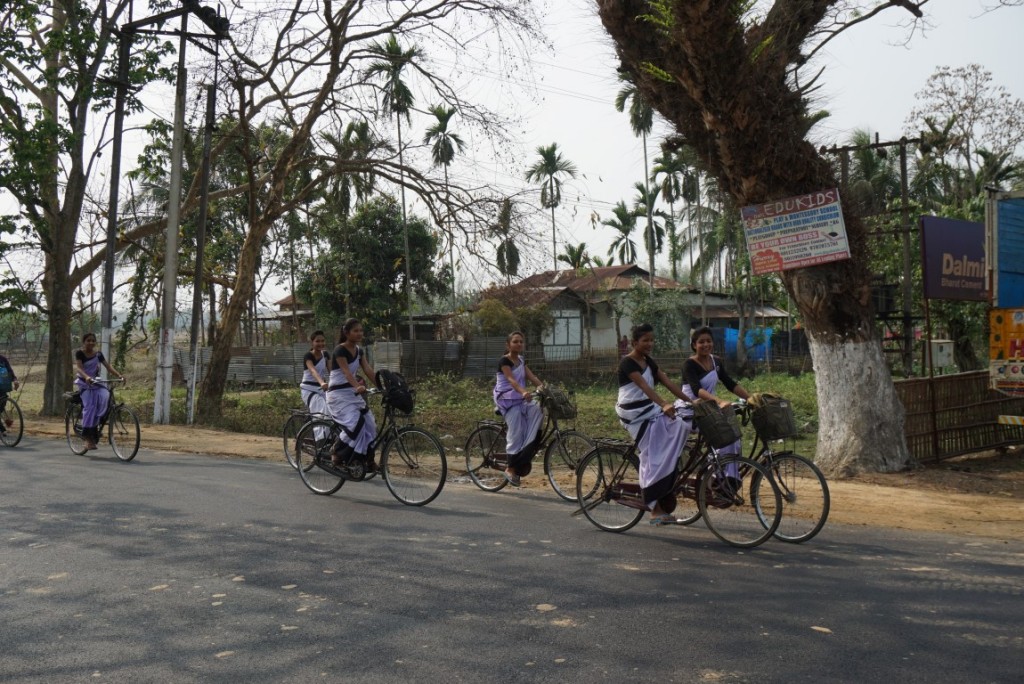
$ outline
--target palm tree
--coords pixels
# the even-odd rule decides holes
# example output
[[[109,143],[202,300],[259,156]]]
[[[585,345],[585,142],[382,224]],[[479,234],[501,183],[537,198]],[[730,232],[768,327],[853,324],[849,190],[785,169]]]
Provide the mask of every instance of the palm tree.
[[[424,137],[424,144],[434,143],[431,150],[434,167],[443,167],[445,184],[446,202],[450,207],[448,167],[452,162],[457,152],[461,152],[465,144],[459,135],[448,130],[450,120],[457,110],[443,105],[435,105],[428,110],[435,116],[436,120],[427,130]],[[449,215],[449,225],[445,227],[448,234],[449,244],[449,253],[451,272],[451,285],[453,300],[455,295],[454,236],[454,232],[450,224],[450,213]]]
[[[491,234],[499,239],[496,257],[496,262],[499,272],[506,277],[506,283],[510,286],[512,277],[518,274],[520,260],[518,248],[512,236],[513,213],[512,202],[508,197],[502,201],[496,223],[491,226]]]
[[[675,233],[676,217],[674,206],[675,201],[684,198],[684,189],[689,181],[688,178],[693,172],[686,156],[680,152],[676,152],[664,146],[662,154],[654,160],[654,166],[651,171],[651,179],[660,189],[663,200],[669,203],[671,221],[669,235],[671,271],[673,280],[678,280],[678,260],[681,254],[679,247],[680,243]]]
[[[654,262],[654,255],[663,250],[665,235],[665,225],[653,220],[653,217],[666,218],[665,212],[652,210],[657,200],[658,193],[651,193],[648,184],[638,182],[634,184],[637,194],[634,198],[634,210],[637,216],[647,216],[648,222],[648,229],[645,236],[645,240],[650,262],[652,269]],[[653,273],[650,280],[653,284]]]
[[[602,220],[600,224],[613,228],[618,234],[610,246],[608,252],[609,259],[617,254],[621,264],[636,264],[636,246],[630,235],[636,227],[636,214],[626,206],[625,202],[620,200],[612,210],[614,218]]]
[[[384,81],[382,87],[382,103],[386,113],[396,115],[403,228],[404,254],[406,277],[405,286],[408,306],[410,342],[415,346],[415,336],[413,326],[413,306],[411,276],[411,261],[407,223],[404,177],[404,167],[401,122],[403,115],[407,122],[411,122],[411,110],[414,100],[413,94],[406,83],[401,79],[403,69],[421,55],[416,45],[404,51],[393,34],[385,42],[376,42],[370,46],[369,52],[377,58],[366,70],[366,75],[370,77],[381,77]]]
[[[618,93],[615,100],[615,107],[620,113],[625,110],[626,102],[630,100],[629,113],[630,125],[635,135],[640,136],[642,140],[644,159],[644,180],[645,196],[649,194],[649,172],[646,139],[653,127],[653,109],[650,105],[640,94],[629,74],[621,73],[619,78],[627,83]],[[646,243],[650,246],[654,244],[653,229],[652,206],[648,206],[647,213],[647,234]],[[653,251],[649,251],[650,285],[653,290],[655,271],[655,255]]]
[[[586,266],[590,263],[590,259],[586,251],[586,243],[581,243],[575,246],[571,245],[565,245],[565,252],[557,256],[557,260],[567,264],[573,271],[578,271]]]
[[[556,231],[554,210],[561,202],[561,183],[564,176],[575,178],[577,174],[577,168],[572,162],[566,159],[558,152],[557,143],[553,143],[549,146],[539,146],[536,151],[539,156],[538,161],[528,169],[525,176],[527,181],[537,182],[541,184],[541,206],[551,210],[554,270],[558,271]]]

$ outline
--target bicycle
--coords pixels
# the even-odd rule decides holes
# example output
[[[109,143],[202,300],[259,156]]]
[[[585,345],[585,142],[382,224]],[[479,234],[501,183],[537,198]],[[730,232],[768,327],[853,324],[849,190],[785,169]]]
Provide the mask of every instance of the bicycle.
[[[551,398],[551,390],[545,387],[538,390],[537,394],[545,413],[545,421],[538,444],[537,451],[544,449],[544,471],[550,485],[557,495],[567,501],[576,502],[575,477],[580,460],[594,447],[594,441],[583,433],[575,430],[562,430],[557,421],[566,414],[560,415]],[[465,448],[466,467],[469,477],[477,486],[486,491],[498,492],[508,484],[504,474],[507,467],[508,458],[505,452],[507,426],[503,420],[482,420],[468,437]],[[571,417],[576,416],[573,409]]]
[[[16,446],[22,439],[24,428],[24,421],[20,407],[17,402],[5,392],[0,398],[0,403],[4,403],[4,407],[0,414],[0,443],[10,447]]]
[[[282,433],[283,441],[283,449],[286,460],[293,468],[298,469],[298,463],[294,449],[299,430],[310,420],[317,419],[330,420],[330,416],[322,413],[312,413],[306,409],[292,409],[290,417],[285,422]]]
[[[119,460],[129,463],[136,455],[140,445],[140,431],[139,420],[136,414],[122,402],[116,402],[113,385],[124,380],[107,380],[95,377],[94,383],[104,385],[110,393],[108,408],[97,424],[97,441],[101,440],[103,428],[109,425],[108,436],[109,444]],[[86,442],[83,435],[82,416],[83,409],[81,397],[78,391],[64,392],[66,404],[65,421],[66,440],[72,453],[79,455],[86,453]]]
[[[296,440],[295,452],[300,476],[307,488],[319,495],[332,495],[348,481],[358,482],[370,480],[380,473],[391,494],[405,505],[422,506],[434,500],[443,489],[447,475],[447,463],[444,449],[439,440],[427,430],[411,425],[398,426],[396,412],[380,389],[372,388],[365,393],[370,396],[381,395],[384,418],[370,450],[381,447],[381,460],[377,471],[369,471],[367,459],[352,457],[343,466],[332,463],[333,452],[340,441],[341,427],[330,417],[318,417],[305,423],[299,431]],[[317,434],[326,435],[318,439]]]
[[[818,534],[826,523],[830,508],[830,493],[826,477],[811,460],[790,450],[775,451],[770,444],[796,436],[796,431],[789,403],[779,399],[771,405],[775,407],[755,408],[745,402],[737,402],[733,404],[744,425],[754,421],[755,437],[751,446],[749,459],[765,466],[781,492],[783,505],[782,520],[773,535],[780,540],[792,543],[801,543],[809,540]],[[759,411],[760,420],[755,419],[755,414]],[[762,524],[766,524],[768,520],[762,519]],[[762,477],[759,472],[754,477]]]
[[[756,547],[770,538],[780,524],[782,513],[782,496],[767,467],[742,456],[723,455],[701,434],[692,435],[677,464],[677,476],[670,494],[676,503],[672,512],[680,525],[689,525],[701,518],[712,533],[727,544],[743,548]],[[577,497],[581,505],[572,515],[583,514],[589,521],[602,530],[617,532],[629,530],[639,522],[647,510],[639,483],[639,461],[634,442],[602,438],[580,464],[576,477]]]

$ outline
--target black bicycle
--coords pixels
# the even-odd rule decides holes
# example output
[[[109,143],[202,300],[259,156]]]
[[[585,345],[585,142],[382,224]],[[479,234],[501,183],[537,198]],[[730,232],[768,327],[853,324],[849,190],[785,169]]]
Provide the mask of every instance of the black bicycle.
[[[546,417],[537,451],[544,450],[544,471],[550,485],[557,495],[567,501],[577,502],[575,482],[577,469],[581,460],[594,446],[594,441],[583,433],[573,429],[563,430],[557,421],[576,417],[576,410],[569,394],[565,400],[555,400],[554,395],[555,390],[544,387],[536,392]],[[505,451],[507,427],[503,420],[482,420],[467,439],[465,450],[466,467],[469,478],[484,491],[497,492],[509,484],[504,475],[509,457]]]
[[[131,461],[137,455],[141,437],[139,420],[136,414],[122,402],[116,402],[113,385],[124,380],[107,380],[96,378],[93,383],[105,386],[110,393],[108,408],[105,414],[101,417],[97,426],[97,442],[102,438],[103,428],[107,428],[108,441],[117,458],[125,462]],[[78,391],[64,393],[66,404],[65,421],[66,439],[72,454],[81,455],[86,452],[86,442],[83,432],[82,419],[83,409],[81,396]]]
[[[785,442],[798,434],[789,402],[781,398],[770,398],[757,408],[743,401],[732,404],[744,425],[751,421],[755,429],[755,437],[751,446],[749,458],[765,467],[780,490],[783,504],[782,519],[774,533],[775,537],[783,541],[797,543],[808,541],[819,533],[826,523],[830,509],[830,493],[826,477],[811,460],[786,448]],[[761,524],[768,524],[768,519],[764,517]],[[754,477],[761,477],[761,473],[755,473]],[[781,443],[782,447],[778,449],[774,446]]]
[[[304,484],[313,492],[320,495],[332,495],[348,481],[358,482],[372,479],[379,472],[392,495],[403,504],[422,507],[434,500],[443,489],[447,475],[447,464],[444,448],[438,439],[428,431],[411,424],[399,425],[397,421],[403,419],[379,389],[367,389],[367,396],[381,396],[384,417],[370,451],[380,451],[380,464],[377,470],[371,469],[369,459],[352,456],[343,464],[333,464],[333,455],[340,442],[342,428],[330,418],[319,417],[306,422],[299,430],[295,443],[297,469]]]
[[[741,456],[721,454],[701,433],[692,435],[678,463],[676,482],[670,494],[675,505],[667,507],[680,525],[689,525],[702,518],[710,531],[727,544],[743,548],[756,547],[771,537],[782,519],[782,495],[766,466]],[[577,474],[577,496],[581,506],[573,515],[584,514],[589,521],[602,530],[620,532],[630,529],[640,521],[647,510],[642,494],[639,477],[639,460],[634,442],[602,439],[580,464]]]
[[[0,443],[9,447],[14,447],[21,441],[24,429],[24,422],[21,410],[17,402],[5,392],[0,398],[0,404],[3,404],[3,408],[0,412]]]
[[[295,451],[296,439],[300,430],[305,424],[314,419],[330,420],[329,414],[313,413],[306,409],[292,409],[291,414],[285,422],[282,433],[283,440],[283,449],[286,460],[293,468],[298,468],[298,463]]]

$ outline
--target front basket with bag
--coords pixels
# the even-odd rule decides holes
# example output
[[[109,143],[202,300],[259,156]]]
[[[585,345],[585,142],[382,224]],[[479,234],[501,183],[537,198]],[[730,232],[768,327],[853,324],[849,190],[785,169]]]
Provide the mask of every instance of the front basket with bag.
[[[697,428],[711,446],[717,449],[727,447],[741,438],[740,426],[733,407],[729,406],[723,409],[715,401],[702,401],[693,404],[694,420]]]
[[[558,387],[546,385],[540,393],[543,407],[546,409],[550,417],[559,420],[571,420],[576,418],[577,414],[577,408],[572,396],[568,393]]]
[[[790,438],[796,436],[798,432],[790,400],[774,395],[764,394],[759,396],[752,397],[750,402],[753,407],[751,415],[751,421],[759,437],[764,441],[770,441]]]

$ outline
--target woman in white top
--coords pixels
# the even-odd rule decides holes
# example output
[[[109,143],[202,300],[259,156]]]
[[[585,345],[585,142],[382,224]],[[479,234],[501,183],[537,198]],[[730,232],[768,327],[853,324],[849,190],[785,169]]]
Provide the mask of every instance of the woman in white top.
[[[377,434],[375,419],[365,400],[366,384],[357,377],[360,370],[367,381],[372,381],[375,372],[366,359],[360,344],[363,340],[363,326],[359,320],[350,317],[343,325],[338,345],[331,355],[329,385],[327,391],[327,404],[333,419],[341,428],[340,440],[332,459],[335,465],[344,465],[351,457],[365,459],[370,470],[376,469],[371,448]]]
[[[670,514],[676,505],[672,491],[676,476],[676,464],[691,428],[692,412],[681,402],[665,401],[654,389],[659,383],[682,401],[687,398],[680,387],[674,383],[650,356],[654,343],[653,327],[649,324],[640,324],[632,329],[631,337],[632,349],[620,362],[618,373],[619,389],[616,407],[616,414],[636,445],[640,463],[639,472],[640,484],[644,501],[651,513],[650,524],[655,525],[673,524],[678,521]]]

